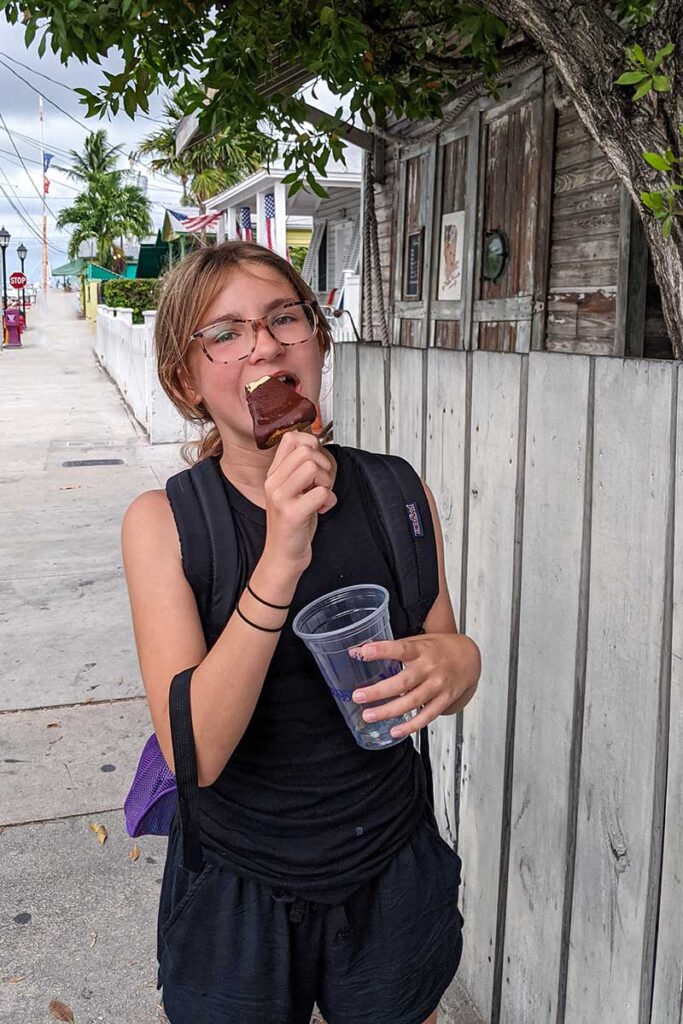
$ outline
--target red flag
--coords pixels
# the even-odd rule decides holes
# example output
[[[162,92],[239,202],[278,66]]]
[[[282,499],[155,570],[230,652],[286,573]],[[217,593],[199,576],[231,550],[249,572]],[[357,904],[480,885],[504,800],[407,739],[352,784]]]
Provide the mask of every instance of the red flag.
[[[47,195],[49,192],[50,182],[48,178],[44,176],[44,180],[43,189],[44,195]]]

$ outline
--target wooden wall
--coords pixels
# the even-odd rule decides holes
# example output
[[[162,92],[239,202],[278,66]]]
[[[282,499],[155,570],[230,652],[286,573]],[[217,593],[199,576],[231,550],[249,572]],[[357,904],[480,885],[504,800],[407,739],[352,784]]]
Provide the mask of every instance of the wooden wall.
[[[683,873],[683,572],[683,528],[678,510],[683,499],[683,421],[676,363],[539,352],[503,358],[492,352],[457,352],[342,345],[335,374],[335,440],[404,455],[422,472],[436,495],[444,531],[449,586],[460,628],[478,642],[484,667],[478,694],[460,719],[444,717],[432,727],[439,823],[445,836],[457,842],[464,864],[462,904],[465,921],[465,951],[459,976],[486,1022],[510,1024],[679,1024],[683,978]]]
[[[671,347],[664,328],[659,293],[650,269],[639,220],[612,166],[585,129],[572,105],[555,106],[553,79],[539,65],[514,79],[498,103],[488,96],[473,97],[455,120],[420,130],[402,123],[387,148],[387,173],[383,184],[375,186],[382,280],[392,342],[403,347],[495,350],[522,353],[531,349],[582,354],[671,358]],[[451,302],[438,298],[442,216],[460,209],[466,210],[462,297]],[[509,240],[510,260],[500,280],[491,283],[481,279],[482,254],[488,231],[502,230]],[[407,236],[419,229],[424,229],[423,282],[419,298],[407,298],[404,291]]]

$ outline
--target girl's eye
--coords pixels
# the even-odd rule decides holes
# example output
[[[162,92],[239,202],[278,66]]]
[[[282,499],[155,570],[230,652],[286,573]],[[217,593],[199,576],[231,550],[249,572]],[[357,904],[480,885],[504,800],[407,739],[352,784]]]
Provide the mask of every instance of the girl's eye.
[[[235,332],[230,330],[224,330],[215,336],[213,339],[214,342],[227,342],[234,341],[237,336]]]
[[[273,322],[273,326],[278,327],[287,325],[295,321],[296,317],[290,314],[279,314]]]

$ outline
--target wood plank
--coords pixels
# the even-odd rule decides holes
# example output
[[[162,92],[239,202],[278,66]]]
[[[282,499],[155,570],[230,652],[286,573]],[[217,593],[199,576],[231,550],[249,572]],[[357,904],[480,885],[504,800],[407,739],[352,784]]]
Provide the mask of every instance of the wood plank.
[[[459,628],[463,630],[460,605],[465,498],[464,489],[465,472],[466,400],[466,354],[430,350],[428,354],[425,480],[434,493],[443,533],[446,571],[449,591]],[[435,796],[435,811],[442,835],[453,845],[457,842],[455,812],[458,796],[456,792],[457,746],[456,742],[457,716],[442,716],[430,728],[430,752],[434,774]]]
[[[467,632],[484,652],[482,677],[477,695],[463,713],[463,764],[459,847],[463,861],[462,904],[467,936],[459,974],[485,1020],[490,1021],[497,922],[506,739],[514,546],[515,497],[517,481],[519,401],[522,360],[518,356],[503,360],[495,353],[473,352],[472,439],[471,443],[467,583]]]
[[[460,328],[460,321],[447,321],[441,320],[435,322],[434,329],[434,345],[439,348],[452,349],[457,349],[462,347]]]
[[[583,241],[570,240],[566,241],[553,241],[551,248],[551,262],[555,265],[565,263],[583,262],[587,263],[602,262],[610,260],[617,260],[619,253],[619,238],[613,234],[596,238],[591,237]]]
[[[580,597],[589,361],[537,352],[530,361],[524,497],[524,584],[521,596],[510,851],[500,1024],[556,1024],[565,877],[577,633]],[[549,636],[552,640],[552,678],[549,678]]]
[[[418,472],[422,473],[423,395],[423,350],[393,347],[389,349],[391,370],[389,446],[389,453],[404,456]]]
[[[649,904],[655,765],[659,723],[660,647],[664,609],[665,538],[670,477],[672,375],[669,366],[638,360],[607,359],[596,362],[595,407],[590,584],[590,614],[588,623],[584,722],[576,840],[576,864],[567,979],[566,1020],[576,1024],[595,1024],[595,1020],[635,1024],[648,1019],[641,1001],[641,981],[652,967],[642,959],[654,908]]]
[[[680,911],[683,901],[683,790],[683,571],[683,519],[679,510],[675,523],[673,561],[673,589],[670,728],[668,739],[669,759],[659,924],[651,1024],[677,1024],[681,1021],[683,985],[683,962],[680,955],[683,945],[683,916]],[[680,388],[680,366],[675,366],[679,381],[677,423],[675,508],[683,510],[683,392]]]
[[[400,319],[399,344],[406,347],[418,348],[424,345],[423,332],[423,323],[422,319]]]
[[[559,264],[551,263],[549,287],[552,291],[563,291],[578,288],[612,287],[617,285],[617,264],[615,259],[606,261],[596,261],[592,263],[567,263]]]
[[[585,212],[595,213],[611,210],[615,217],[615,222],[618,226],[621,184],[619,180],[605,183],[598,183],[594,187],[574,193],[555,194],[553,200],[553,217],[569,217]]]
[[[481,322],[479,326],[479,349],[487,351],[508,352],[514,352],[517,326],[517,322]]]
[[[569,146],[559,147],[556,154],[555,166],[558,171],[562,171],[596,161],[605,161],[607,158],[604,152],[597,143],[592,140],[586,132],[586,139]]]
[[[613,341],[616,321],[616,297],[614,293],[598,290],[590,292],[576,291],[549,294],[547,306],[548,312],[548,335],[556,337],[591,338],[604,337]]]
[[[553,222],[552,235],[553,243],[578,238],[591,238],[609,235],[617,237],[619,228],[619,215],[617,206],[597,211],[576,212],[560,217],[556,215]]]
[[[357,345],[350,343],[338,343],[333,346],[334,374],[333,408],[334,412],[334,439],[336,443],[356,447],[358,443],[357,438],[358,423],[357,410]]]
[[[613,338],[608,341],[588,339],[575,340],[549,335],[546,340],[546,347],[549,352],[568,353],[579,355],[612,356],[614,348]]]
[[[576,192],[589,189],[606,182],[617,180],[616,172],[610,163],[606,159],[603,161],[594,161],[579,167],[555,174],[554,194],[559,195]]]
[[[367,450],[386,453],[386,400],[385,367],[388,357],[388,349],[380,346],[360,345],[358,349],[360,402],[359,446]]]

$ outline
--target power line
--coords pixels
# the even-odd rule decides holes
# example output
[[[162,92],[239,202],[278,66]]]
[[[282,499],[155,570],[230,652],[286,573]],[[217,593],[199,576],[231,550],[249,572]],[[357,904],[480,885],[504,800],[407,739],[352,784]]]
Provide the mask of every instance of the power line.
[[[24,215],[20,209],[15,204],[12,197],[6,191],[4,185],[0,181],[0,190],[3,194],[16,214],[22,222],[32,233],[38,241],[42,243],[42,238],[41,234],[30,218]],[[67,251],[59,248],[48,242],[49,247],[61,255],[68,255]],[[0,167],[4,176],[4,170]],[[5,174],[5,181],[7,179]]]
[[[0,59],[0,66],[4,67],[8,70],[38,95],[42,95],[45,100],[83,129],[90,134],[95,134],[94,130],[76,118],[52,100],[40,90],[22,76],[12,67],[4,61]],[[158,176],[166,179],[177,185],[177,180],[161,172],[156,172]],[[138,160],[134,161],[147,169],[146,165]]]
[[[23,158],[15,144],[12,137],[7,128],[2,112],[0,110],[0,121],[8,135],[13,147],[32,186],[50,214],[56,219],[56,216],[49,206],[43,194],[41,194],[25,164]]]
[[[0,50],[0,56],[4,57],[27,70],[33,74],[42,78],[68,91],[73,93],[76,89],[47,75],[5,53]],[[150,116],[139,111],[137,115],[156,124],[164,125],[165,121]]]
[[[21,167],[21,163],[14,158],[15,155],[9,151],[0,148],[0,154],[4,155],[16,166]],[[56,184],[60,185],[61,187],[65,187],[75,192],[80,192],[77,187],[58,179],[54,179]],[[40,166],[40,161],[29,157],[24,157],[24,161]]]

